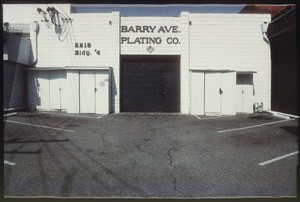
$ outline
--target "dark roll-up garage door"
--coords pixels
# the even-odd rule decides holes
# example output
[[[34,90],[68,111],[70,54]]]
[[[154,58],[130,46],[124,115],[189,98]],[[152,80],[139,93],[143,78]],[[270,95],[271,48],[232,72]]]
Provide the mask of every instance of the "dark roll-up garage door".
[[[121,56],[121,112],[179,112],[180,110],[180,56]]]

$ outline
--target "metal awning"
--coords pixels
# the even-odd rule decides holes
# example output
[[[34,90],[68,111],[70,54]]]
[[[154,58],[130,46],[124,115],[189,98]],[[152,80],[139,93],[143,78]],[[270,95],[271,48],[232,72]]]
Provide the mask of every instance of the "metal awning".
[[[190,69],[190,71],[206,72],[234,72],[237,70],[222,69]]]
[[[29,71],[47,71],[64,70],[109,70],[113,67],[107,66],[68,66],[64,67],[44,67],[32,68],[28,68]]]
[[[237,74],[252,74],[257,73],[257,71],[237,71]]]

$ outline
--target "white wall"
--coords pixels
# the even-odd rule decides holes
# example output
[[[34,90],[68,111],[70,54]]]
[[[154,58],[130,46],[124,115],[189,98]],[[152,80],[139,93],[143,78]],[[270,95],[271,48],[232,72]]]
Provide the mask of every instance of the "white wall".
[[[121,17],[121,54],[126,55],[180,55],[180,18],[178,17]],[[150,46],[154,47],[154,51],[150,53],[146,50]],[[148,38],[151,38],[158,41],[153,42]],[[141,40],[139,44],[138,41],[134,44],[135,40]],[[174,37],[178,39],[174,39],[174,43],[170,43],[172,42]],[[137,28],[138,25],[141,29]],[[176,42],[179,38],[178,43]]]
[[[61,28],[60,32],[51,21],[48,14],[46,16],[49,21],[48,24],[41,15],[36,14],[34,19],[39,23],[40,29],[37,37],[38,45],[38,61],[36,67],[40,68],[63,67],[71,66],[86,67],[90,66],[97,67],[113,67],[111,82],[112,86],[112,112],[119,112],[119,97],[120,57],[120,17],[118,12],[112,12],[114,13],[96,14],[75,14],[67,13],[74,20],[70,21],[64,21],[60,20]],[[80,47],[81,42],[83,47]]]
[[[270,23],[271,17],[269,14],[193,14],[189,13],[189,18],[191,22],[190,31],[190,69],[206,70],[209,69],[217,70],[226,69],[240,71],[257,71],[253,78],[255,91],[254,102],[263,102],[265,106],[265,109],[270,108],[269,103],[270,94],[268,90],[270,78],[270,64],[269,47],[263,39],[260,25],[265,21]]]
[[[51,23],[48,24],[42,21],[41,15],[37,15],[37,19],[40,26],[40,30],[38,34],[38,62],[36,67],[54,67],[77,66],[111,66],[115,65],[114,59],[116,59],[116,55],[113,55],[117,52],[119,44],[115,37],[118,36],[119,30],[114,26],[118,27],[118,18],[117,18],[111,14],[68,14],[73,20],[72,22],[68,21],[61,21],[62,31],[59,35],[55,29],[55,26]],[[76,51],[85,52],[85,55],[75,55]],[[75,47],[76,44],[80,45],[81,42],[85,47]],[[100,54],[96,54],[99,49]],[[86,53],[89,52],[89,57]],[[111,20],[112,25],[109,24]],[[88,47],[89,43],[91,47]]]

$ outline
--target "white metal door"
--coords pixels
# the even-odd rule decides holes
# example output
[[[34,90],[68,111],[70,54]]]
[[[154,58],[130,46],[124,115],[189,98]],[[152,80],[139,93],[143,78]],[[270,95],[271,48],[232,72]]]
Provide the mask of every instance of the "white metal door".
[[[251,74],[237,74],[236,89],[236,110],[237,112],[248,113],[252,113],[253,111],[253,75]]]
[[[205,73],[205,114],[208,115],[220,115],[221,113],[221,96],[220,92],[221,88],[221,73]]]
[[[61,76],[61,72],[57,71],[54,71],[50,72],[50,109],[59,110],[61,109],[61,89],[60,84]]]
[[[34,79],[35,79],[35,81],[37,92],[37,98],[38,100],[37,105],[37,109],[46,109],[48,110],[50,106],[49,103],[49,73],[46,71],[38,71],[36,75]]]
[[[96,113],[99,114],[108,114],[109,112],[109,82],[108,73],[106,72],[95,71],[95,81],[96,99]]]
[[[80,71],[80,113],[95,113],[95,75],[94,71]]]
[[[244,84],[243,87],[243,112],[248,113],[252,113],[253,111],[253,85],[248,84]]]
[[[239,112],[243,112],[243,85],[238,85],[237,83],[236,88],[236,111]]]
[[[66,71],[62,71],[61,74],[60,84],[61,94],[61,108],[62,110],[66,110],[68,106],[68,101],[69,97],[68,99],[67,84],[67,78],[66,80],[67,75]]]

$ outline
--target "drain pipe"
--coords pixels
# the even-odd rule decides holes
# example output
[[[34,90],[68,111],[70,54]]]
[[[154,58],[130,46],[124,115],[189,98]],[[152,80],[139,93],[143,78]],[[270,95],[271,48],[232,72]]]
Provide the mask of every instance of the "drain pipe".
[[[31,64],[30,63],[30,67],[34,67],[37,64],[38,60],[38,44],[37,37],[39,30],[39,25],[37,21],[35,21],[31,24],[31,28],[34,34],[31,34],[31,39],[33,54],[33,60]]]
[[[268,45],[269,50],[268,51],[268,109],[266,110],[271,110],[271,62],[270,64],[271,59],[271,55],[270,42],[267,36],[268,24],[269,26],[268,22],[263,22],[265,23],[261,24],[261,29],[263,37],[263,39]]]

